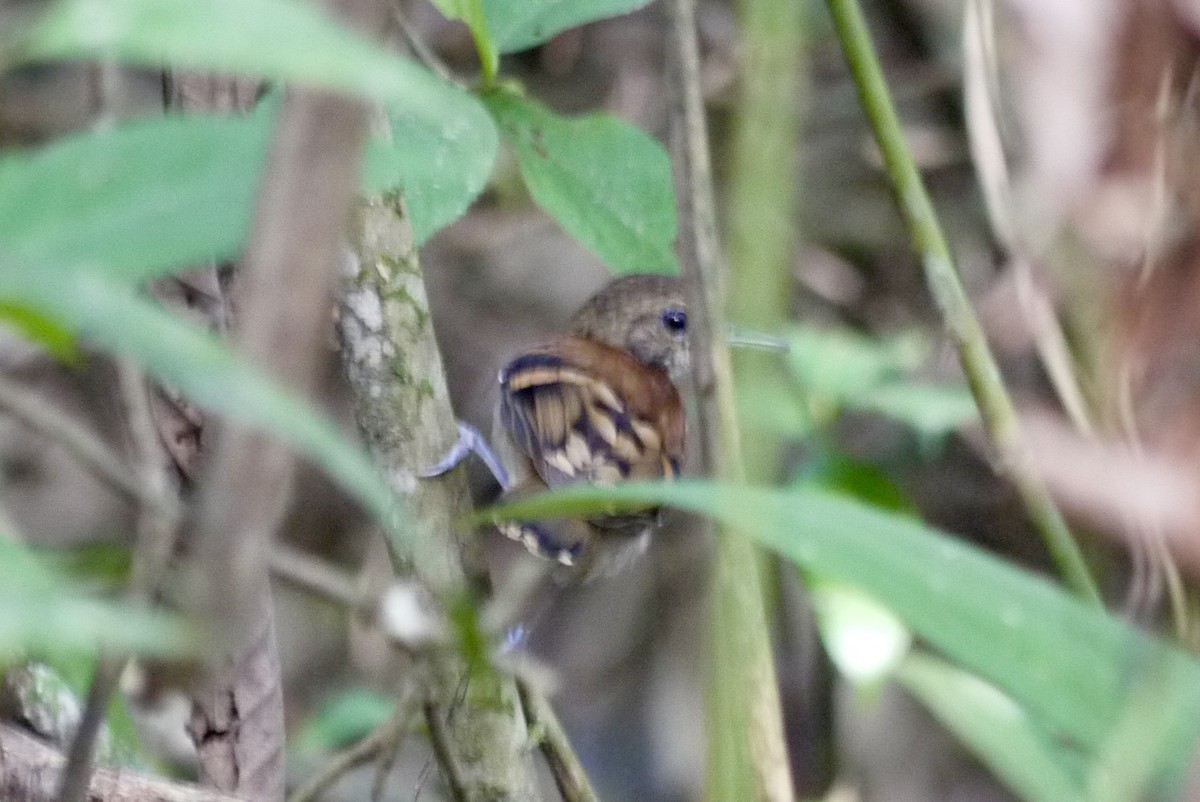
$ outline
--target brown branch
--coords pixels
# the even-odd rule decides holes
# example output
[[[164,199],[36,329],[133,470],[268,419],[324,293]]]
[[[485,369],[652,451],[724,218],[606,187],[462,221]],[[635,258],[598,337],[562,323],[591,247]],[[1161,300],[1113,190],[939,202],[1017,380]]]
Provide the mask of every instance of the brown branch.
[[[347,772],[380,757],[403,736],[416,713],[417,695],[411,687],[406,687],[399,697],[392,715],[355,744],[337,755],[325,766],[307,780],[289,796],[287,802],[313,802]]]
[[[218,429],[202,483],[192,541],[196,546],[196,563],[207,585],[197,605],[223,627],[225,650],[218,669],[197,692],[190,730],[200,755],[203,777],[214,786],[263,802],[282,799],[284,792],[282,690],[267,570],[269,544],[285,512],[294,469],[293,458],[283,446],[261,434],[225,424]],[[289,94],[281,112],[239,280],[236,339],[244,354],[298,393],[305,393],[315,382],[327,331],[333,282],[342,238],[357,188],[368,110],[361,102],[321,92],[297,91]],[[386,21],[381,0],[346,0],[342,16],[375,34]]]
[[[27,802],[55,802],[59,777],[66,759],[56,749],[10,725],[0,725],[0,799]],[[89,802],[243,802],[237,798],[191,785],[147,776],[123,769],[99,768],[94,772],[87,790]]]
[[[542,692],[527,682],[520,682],[518,686],[531,729],[537,733],[539,745],[555,779],[555,783],[564,802],[598,802],[598,797],[592,787],[582,764],[572,748],[565,732],[550,702]]]
[[[418,474],[443,456],[457,435],[410,229],[397,200],[379,198],[362,206],[355,238],[355,273],[346,279],[340,318],[344,365],[351,384],[359,427],[379,462],[404,498],[415,526],[408,539],[391,544],[396,571],[430,589],[442,603],[474,615],[473,598],[483,585],[484,562],[473,536],[457,537],[455,523],[471,510],[464,472],[457,470],[435,480],[419,480]],[[541,798],[528,745],[525,723],[514,680],[487,663],[469,666],[462,654],[432,649],[419,655],[414,669],[422,681],[422,703],[435,753],[456,800],[487,801],[533,802]]]

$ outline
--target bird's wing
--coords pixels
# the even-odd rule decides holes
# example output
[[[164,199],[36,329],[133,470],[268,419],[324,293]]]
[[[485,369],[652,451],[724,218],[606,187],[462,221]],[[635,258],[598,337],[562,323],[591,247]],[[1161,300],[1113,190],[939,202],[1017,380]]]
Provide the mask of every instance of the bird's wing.
[[[571,340],[524,354],[510,362],[500,374],[501,398],[500,421],[520,451],[527,455],[535,472],[551,487],[582,480],[606,485],[630,478],[673,478],[678,474],[683,444],[683,413],[678,394],[664,375],[614,348],[583,340]]]

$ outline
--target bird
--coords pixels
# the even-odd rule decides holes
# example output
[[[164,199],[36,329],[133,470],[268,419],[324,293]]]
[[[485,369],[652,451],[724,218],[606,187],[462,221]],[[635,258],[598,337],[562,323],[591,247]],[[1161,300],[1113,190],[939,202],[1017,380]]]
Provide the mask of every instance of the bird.
[[[460,442],[434,470],[440,473],[472,451],[480,455],[502,486],[501,501],[578,482],[609,486],[625,480],[676,479],[684,461],[686,418],[680,390],[690,373],[688,313],[682,280],[663,275],[631,274],[612,281],[583,304],[561,333],[508,359],[497,375],[499,399],[495,409],[491,449],[475,429],[460,423]],[[649,508],[589,518],[536,521],[497,520],[497,529],[537,556],[567,567],[575,580],[584,581],[617,573],[644,549],[660,520],[659,509]]]

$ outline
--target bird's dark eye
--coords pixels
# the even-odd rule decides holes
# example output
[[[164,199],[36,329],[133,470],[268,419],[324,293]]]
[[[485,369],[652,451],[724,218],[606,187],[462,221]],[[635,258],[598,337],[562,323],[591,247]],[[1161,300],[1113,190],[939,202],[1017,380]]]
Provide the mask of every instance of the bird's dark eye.
[[[676,308],[672,308],[664,311],[661,318],[663,325],[669,330],[673,332],[682,332],[686,330],[687,324],[687,315],[685,310]]]

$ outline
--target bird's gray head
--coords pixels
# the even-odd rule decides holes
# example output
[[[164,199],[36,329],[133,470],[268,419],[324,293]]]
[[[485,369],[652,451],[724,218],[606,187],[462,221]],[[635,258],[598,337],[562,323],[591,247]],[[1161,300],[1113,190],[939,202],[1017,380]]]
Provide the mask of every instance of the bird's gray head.
[[[664,370],[674,383],[678,384],[687,379],[691,367],[687,307],[682,280],[674,277],[655,275],[630,275],[615,280],[587,301],[573,318],[572,333],[626,350],[643,363]]]

